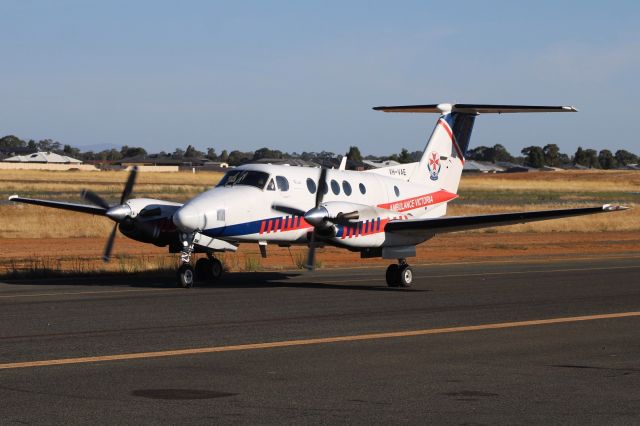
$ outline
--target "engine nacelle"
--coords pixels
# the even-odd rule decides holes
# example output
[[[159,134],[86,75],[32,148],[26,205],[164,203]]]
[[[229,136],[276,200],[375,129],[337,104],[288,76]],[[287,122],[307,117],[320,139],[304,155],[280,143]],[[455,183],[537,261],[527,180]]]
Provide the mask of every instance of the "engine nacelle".
[[[174,244],[178,241],[178,232],[172,220],[173,214],[182,204],[161,200],[142,198],[127,200],[126,204],[132,212],[120,223],[119,228],[120,232],[127,237],[141,242],[150,243],[159,246],[163,246]]]

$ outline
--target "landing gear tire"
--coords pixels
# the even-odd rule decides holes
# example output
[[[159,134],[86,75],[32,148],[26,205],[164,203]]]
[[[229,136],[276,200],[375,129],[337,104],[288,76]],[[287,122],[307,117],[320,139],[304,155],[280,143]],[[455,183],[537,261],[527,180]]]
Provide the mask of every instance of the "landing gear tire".
[[[399,265],[398,272],[398,282],[399,282],[398,286],[408,288],[406,287],[411,287],[413,279],[413,270],[409,265],[405,264],[403,265]]]
[[[223,272],[223,267],[221,262],[217,258],[211,257],[209,258],[202,258],[197,260],[195,267],[195,276],[197,280],[211,282],[217,281],[222,276]]]
[[[205,258],[201,258],[196,261],[195,268],[195,278],[200,281],[210,281],[212,278],[212,274],[209,259]]]
[[[386,281],[388,286],[391,287],[396,287],[400,286],[399,273],[399,265],[397,264],[392,264],[390,265],[389,265],[386,271]]]
[[[178,278],[178,286],[184,288],[192,288],[194,284],[194,280],[195,276],[194,271],[190,264],[184,264],[179,267],[177,274]]]
[[[211,264],[209,268],[211,275],[212,280],[216,281],[216,280],[220,279],[223,273],[223,266],[221,262],[221,261],[216,258],[211,258],[210,261]]]

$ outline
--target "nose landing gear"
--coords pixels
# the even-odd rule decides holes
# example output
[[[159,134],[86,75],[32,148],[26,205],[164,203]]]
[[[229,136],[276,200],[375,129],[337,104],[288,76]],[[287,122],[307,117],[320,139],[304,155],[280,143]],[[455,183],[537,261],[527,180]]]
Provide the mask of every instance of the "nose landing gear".
[[[413,280],[413,271],[411,267],[406,263],[406,259],[402,258],[398,260],[398,264],[392,264],[387,268],[386,273],[386,281],[389,287],[405,287],[403,288],[411,287]]]
[[[208,252],[206,258],[200,258],[195,264],[195,269],[190,265],[191,256],[194,250],[194,246],[198,241],[195,233],[189,234],[181,234],[182,249],[180,255],[181,265],[177,272],[178,286],[184,288],[192,288],[196,280],[212,282],[219,280],[223,273],[223,266],[220,260],[214,257],[212,252]]]
[[[177,272],[178,286],[184,288],[189,288],[193,287],[195,279],[194,271],[189,262],[194,249],[194,244],[195,234],[193,233],[181,235],[182,249],[180,255],[181,265]]]

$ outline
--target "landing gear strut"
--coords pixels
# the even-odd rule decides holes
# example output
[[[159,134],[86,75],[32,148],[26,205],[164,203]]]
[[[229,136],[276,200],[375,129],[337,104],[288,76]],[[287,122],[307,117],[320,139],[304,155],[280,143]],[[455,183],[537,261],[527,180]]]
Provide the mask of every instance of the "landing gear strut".
[[[194,243],[195,233],[189,234],[182,234],[182,248],[180,256],[181,261],[181,265],[178,270],[177,274],[178,282],[178,286],[184,288],[189,288],[193,287],[195,279],[194,271],[189,262],[194,249]]]
[[[411,267],[406,263],[406,259],[402,258],[403,259],[398,259],[398,264],[392,264],[387,268],[386,273],[386,280],[389,287],[410,287],[412,283],[413,279],[413,271]]]

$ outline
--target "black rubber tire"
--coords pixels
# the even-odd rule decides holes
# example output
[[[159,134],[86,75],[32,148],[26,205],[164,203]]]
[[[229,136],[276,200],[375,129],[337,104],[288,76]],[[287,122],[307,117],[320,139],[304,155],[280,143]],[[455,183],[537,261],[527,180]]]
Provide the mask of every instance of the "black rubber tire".
[[[223,266],[221,262],[221,261],[216,258],[211,258],[210,261],[209,271],[211,279],[215,281],[220,279],[223,273]]]
[[[397,264],[392,264],[390,265],[389,265],[386,271],[386,281],[388,286],[391,287],[397,287],[400,285],[399,278],[399,265]]]
[[[178,280],[178,286],[182,288],[192,288],[194,284],[195,274],[193,269],[190,264],[184,264],[179,267],[177,274]]]
[[[399,267],[398,272],[398,283],[399,287],[405,287],[403,288],[411,287],[413,280],[413,270],[409,265],[405,264]]]
[[[195,278],[200,281],[209,281],[213,279],[211,264],[210,260],[207,258],[201,258],[196,261],[195,268]]]

